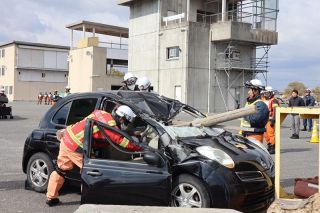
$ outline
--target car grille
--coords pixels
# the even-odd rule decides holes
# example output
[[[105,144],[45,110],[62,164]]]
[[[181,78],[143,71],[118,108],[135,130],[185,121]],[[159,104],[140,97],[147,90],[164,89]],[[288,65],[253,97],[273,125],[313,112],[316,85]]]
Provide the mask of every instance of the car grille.
[[[236,174],[239,178],[240,180],[245,182],[260,181],[264,181],[266,180],[263,174],[259,171],[243,171],[241,172],[236,172]]]
[[[269,190],[264,192],[257,192],[253,194],[247,195],[244,200],[244,201],[241,206],[241,211],[246,212],[255,212],[267,209],[271,204],[274,200],[274,197],[275,193],[273,188]]]

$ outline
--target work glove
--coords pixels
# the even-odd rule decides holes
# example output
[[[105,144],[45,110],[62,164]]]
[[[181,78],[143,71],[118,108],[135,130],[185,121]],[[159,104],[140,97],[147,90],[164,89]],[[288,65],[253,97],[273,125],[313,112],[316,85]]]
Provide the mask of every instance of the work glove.
[[[273,127],[274,127],[275,123],[275,119],[270,119],[270,126]]]
[[[66,129],[61,129],[63,130],[58,130],[56,134],[58,140],[60,141],[64,134],[65,130]]]

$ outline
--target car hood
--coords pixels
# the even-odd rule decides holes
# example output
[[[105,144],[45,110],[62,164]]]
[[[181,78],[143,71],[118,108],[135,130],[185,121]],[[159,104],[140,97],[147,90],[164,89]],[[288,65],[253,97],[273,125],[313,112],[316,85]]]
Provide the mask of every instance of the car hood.
[[[157,120],[160,120],[166,122],[172,118],[184,107],[190,107],[178,101],[161,96],[154,93],[146,92],[127,92],[129,91],[123,92],[120,91],[116,94],[122,98],[122,102],[132,107],[140,113],[144,113]]]
[[[273,169],[274,163],[270,155],[265,151],[256,145],[246,139],[239,136],[233,135],[229,132],[225,132],[220,135],[212,137],[194,138],[191,137],[187,138],[179,138],[178,141],[181,144],[185,145],[189,148],[195,151],[196,148],[200,146],[208,146],[222,150],[228,154],[232,158],[236,165],[236,170],[255,170],[256,167],[259,171],[264,171],[269,169]]]

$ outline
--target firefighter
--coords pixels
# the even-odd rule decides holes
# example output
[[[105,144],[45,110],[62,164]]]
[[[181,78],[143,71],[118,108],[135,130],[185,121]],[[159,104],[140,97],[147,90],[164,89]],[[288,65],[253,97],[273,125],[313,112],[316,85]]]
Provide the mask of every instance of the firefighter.
[[[66,86],[65,89],[65,94],[64,92],[63,97],[65,97],[71,94],[70,90],[72,89],[68,86]]]
[[[145,76],[140,78],[137,81],[137,86],[140,91],[145,91],[150,92],[151,90],[151,84],[150,80],[146,77]]]
[[[264,95],[266,105],[268,106],[269,112],[269,118],[268,122],[266,126],[266,132],[264,133],[264,137],[268,145],[268,150],[270,154],[274,154],[275,152],[275,113],[276,107],[280,106],[280,104],[278,100],[274,97],[275,94],[273,89],[271,86],[267,86],[263,92],[263,97]]]
[[[115,128],[119,128],[122,130],[126,130],[127,126],[135,120],[136,114],[127,106],[123,105],[115,109],[111,114],[101,110],[96,110],[84,119],[73,125],[67,126],[66,129],[60,130],[57,133],[57,137],[60,141],[60,148],[58,156],[56,170],[51,173],[49,180],[47,192],[47,198],[46,205],[53,206],[59,204],[58,193],[62,186],[63,186],[66,172],[70,171],[73,167],[75,165],[82,169],[83,153],[84,130],[87,117],[96,120],[97,120]],[[127,139],[118,134],[114,132],[109,130],[105,130],[105,132],[110,139],[116,144],[122,147],[132,151],[140,151],[142,148],[136,145]],[[97,138],[101,138],[103,137],[102,133],[98,131],[93,131],[93,137]]]
[[[248,91],[248,95],[247,99],[246,106],[253,105],[255,105],[258,111],[254,114],[246,116],[241,120],[241,127],[249,128],[253,128],[254,132],[244,131],[239,132],[245,137],[251,139],[249,138],[255,139],[261,142],[262,144],[263,140],[263,135],[265,131],[265,127],[268,121],[269,115],[269,111],[267,106],[261,99],[261,92],[264,88],[260,80],[256,79],[251,80],[245,83],[245,87],[249,89]]]
[[[124,82],[123,80],[124,85],[118,90],[127,90],[136,91],[139,89],[136,87],[137,77],[136,77],[131,73],[129,72],[124,75]]]

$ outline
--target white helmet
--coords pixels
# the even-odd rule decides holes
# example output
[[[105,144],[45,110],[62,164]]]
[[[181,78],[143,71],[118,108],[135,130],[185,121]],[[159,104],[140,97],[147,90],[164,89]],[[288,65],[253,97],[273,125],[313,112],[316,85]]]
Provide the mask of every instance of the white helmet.
[[[135,84],[137,80],[137,76],[136,78],[132,73],[129,72],[125,74],[124,77],[124,81],[123,81],[127,86],[130,90],[134,90],[135,88]]]
[[[120,117],[122,118],[123,116],[127,121],[132,122],[133,122],[133,121],[136,116],[136,115],[131,109],[131,108],[125,105],[120,105],[122,106],[118,107],[115,113]]]
[[[262,90],[266,89],[265,88],[262,83],[259,79],[253,79],[249,81],[248,80],[245,84],[245,87],[255,89]]]
[[[71,89],[70,86],[66,86],[65,89],[69,89],[70,90]]]
[[[5,89],[3,88],[2,87],[0,91],[3,93],[5,92]]]
[[[140,91],[147,91],[149,88],[151,84],[150,80],[146,77],[144,77],[146,76],[142,77],[137,80],[137,84]]]
[[[266,92],[273,92],[273,88],[270,86],[266,86],[265,89]]]

